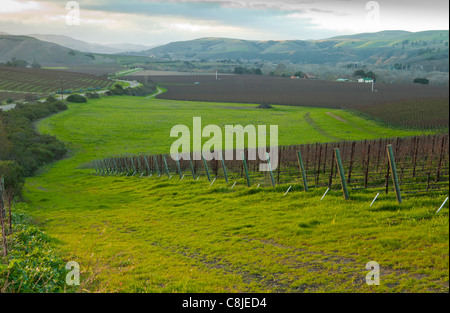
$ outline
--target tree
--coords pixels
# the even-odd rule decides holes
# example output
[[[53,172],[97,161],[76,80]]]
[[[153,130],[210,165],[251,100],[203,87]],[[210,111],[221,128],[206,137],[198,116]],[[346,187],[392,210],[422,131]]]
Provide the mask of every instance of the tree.
[[[34,60],[31,66],[33,67],[31,68],[41,68],[41,66],[37,61],[35,58]]]
[[[242,67],[235,67],[234,72],[234,74],[238,74],[239,75],[244,74],[246,73],[246,69]]]
[[[276,70],[275,68],[275,72],[274,70],[276,76],[281,76],[286,73],[287,68],[285,64],[281,63],[279,65],[278,63]]]
[[[255,68],[254,70],[254,74],[259,75],[263,75],[263,74],[260,68]]]
[[[13,161],[0,161],[0,185],[3,177],[5,183],[1,185],[2,192],[1,192],[3,203],[7,203],[8,208],[9,212],[9,233],[12,233],[12,212],[11,214],[12,201],[15,197],[20,195],[25,182],[23,175],[23,168]],[[3,217],[6,217],[5,205],[3,205],[2,212]]]
[[[374,72],[370,71],[368,72],[366,72],[365,75],[366,77],[371,78],[374,80],[376,80],[376,74]]]
[[[356,70],[353,74],[353,76],[361,78],[361,77],[365,77],[366,75],[365,71],[360,69],[361,70]]]
[[[11,142],[8,140],[7,135],[5,128],[5,126],[2,121],[1,116],[0,118],[0,160],[2,159],[6,159],[6,158],[9,153],[11,146]]]
[[[67,97],[66,101],[72,103],[86,103],[87,101],[88,100],[84,97],[80,95],[76,94],[73,94],[68,97]]]

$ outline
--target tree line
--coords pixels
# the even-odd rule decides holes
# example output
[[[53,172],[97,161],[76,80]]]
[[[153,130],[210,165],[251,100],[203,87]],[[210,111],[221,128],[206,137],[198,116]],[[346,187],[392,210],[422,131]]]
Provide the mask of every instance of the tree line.
[[[26,177],[33,175],[39,167],[55,160],[63,158],[67,152],[65,145],[54,136],[38,134],[33,125],[33,122],[48,116],[67,109],[67,105],[63,102],[59,101],[52,97],[48,97],[46,101],[41,103],[17,103],[15,109],[8,111],[0,111],[0,218],[3,243],[3,253],[7,255],[6,235],[12,231],[11,220],[11,208],[13,199],[20,196]],[[7,207],[9,211],[7,215]]]

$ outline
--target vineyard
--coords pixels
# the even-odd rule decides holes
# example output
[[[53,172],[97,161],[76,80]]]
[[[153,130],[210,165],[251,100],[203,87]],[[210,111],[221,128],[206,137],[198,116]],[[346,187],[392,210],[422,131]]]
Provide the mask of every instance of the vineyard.
[[[193,156],[181,158],[179,162],[174,161],[170,156],[160,155],[110,158],[94,161],[93,165],[97,173],[110,174],[126,173],[126,175],[138,175],[145,176],[156,175],[179,176],[190,176],[190,178],[207,177],[210,182],[212,178],[225,179],[231,183],[246,178],[245,166],[249,170],[248,185],[256,187],[266,187],[276,184],[303,184],[299,164],[298,150],[300,151],[305,170],[308,188],[326,187],[339,188],[337,164],[334,155],[334,149],[339,148],[348,186],[352,189],[356,189],[386,187],[386,194],[389,190],[390,184],[390,169],[386,148],[388,144],[392,144],[401,188],[405,192],[416,192],[446,190],[449,186],[449,134],[402,138],[356,141],[351,142],[345,141],[334,143],[300,145],[279,147],[278,167],[273,172],[273,184],[270,173],[259,171],[259,165],[268,162],[258,157],[254,160],[249,160],[249,149],[244,150],[245,162],[238,161],[236,157],[239,153],[234,151],[235,156],[234,161],[224,161],[222,164],[220,155],[216,155],[215,160],[209,161],[204,160],[199,161],[193,160]]]
[[[8,67],[0,67],[0,91],[11,91],[29,93],[46,93],[57,92],[61,90],[66,91],[70,90],[71,91],[76,92],[81,90],[86,91],[97,89],[109,88],[114,83],[111,81],[97,76],[79,73],[55,70],[41,69],[35,69]]]
[[[398,126],[413,129],[437,129],[448,128],[449,122],[449,90],[447,86],[432,86],[416,84],[375,84],[374,93],[370,84],[347,82],[289,79],[264,76],[232,75],[220,75],[217,81],[214,76],[197,76],[193,77],[176,75],[178,76],[148,76],[169,90],[166,93],[159,95],[157,99],[165,99],[189,101],[224,102],[266,104],[321,107],[352,110],[381,121],[390,126]],[[143,80],[142,76],[135,75],[132,79]]]

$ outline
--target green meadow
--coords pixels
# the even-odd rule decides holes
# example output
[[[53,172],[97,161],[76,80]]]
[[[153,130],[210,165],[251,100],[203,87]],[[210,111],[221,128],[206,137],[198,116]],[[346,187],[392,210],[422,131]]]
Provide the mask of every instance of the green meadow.
[[[57,248],[62,251],[65,261],[78,261],[82,270],[80,291],[89,292],[109,291],[122,292],[448,292],[448,250],[449,244],[448,204],[437,214],[435,213],[449,192],[417,195],[406,194],[402,205],[396,203],[394,193],[382,193],[374,205],[369,206],[378,190],[351,191],[350,201],[344,201],[337,185],[321,200],[324,190],[318,189],[305,193],[298,182],[285,197],[286,185],[273,188],[247,188],[244,181],[239,181],[234,189],[219,178],[211,187],[205,178],[194,181],[186,176],[185,180],[152,177],[96,176],[91,174],[90,161],[115,155],[167,153],[175,138],[169,138],[172,126],[183,124],[192,129],[192,117],[202,117],[202,125],[279,125],[279,145],[335,141],[339,139],[358,140],[417,135],[421,132],[389,128],[345,111],[331,109],[277,106],[271,110],[256,109],[257,105],[171,101],[133,97],[105,97],[82,104],[70,104],[68,110],[41,121],[36,125],[41,133],[54,135],[66,143],[70,153],[66,159],[47,165],[34,177],[28,178],[24,193],[27,202],[15,207],[31,215],[39,227],[52,237]],[[366,264],[370,261],[379,262],[381,269],[380,286],[366,285]]]

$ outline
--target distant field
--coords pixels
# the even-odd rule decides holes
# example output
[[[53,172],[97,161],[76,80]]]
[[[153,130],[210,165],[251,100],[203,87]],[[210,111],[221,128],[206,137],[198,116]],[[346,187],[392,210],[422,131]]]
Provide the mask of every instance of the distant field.
[[[12,92],[8,92],[2,91],[0,89],[0,101],[4,104],[5,104],[4,102],[9,99],[17,100],[21,100],[26,98],[27,95],[30,95],[30,93]],[[31,93],[31,94],[38,97],[39,95],[39,93]]]
[[[170,71],[164,71],[148,70],[144,70],[137,73],[128,74],[127,76],[139,77],[144,76],[187,76],[209,75],[214,75],[216,74],[212,72],[214,71],[204,72],[190,72]],[[231,74],[220,74],[220,76],[227,75],[233,75]]]
[[[415,84],[375,84],[375,92],[371,93],[371,84],[363,84],[359,83],[311,80],[299,80],[261,76],[237,76],[219,75],[219,80],[215,80],[215,75],[190,77],[181,75],[161,76],[148,77],[168,89],[168,92],[158,96],[159,99],[185,100],[192,101],[250,103],[261,103],[300,106],[319,107],[356,110],[373,118],[381,120],[389,125],[423,129],[449,127],[449,88],[444,86],[431,86]],[[142,79],[136,75],[135,79]],[[196,85],[195,81],[201,83]]]
[[[98,76],[107,77],[108,75],[112,75],[116,72],[124,70],[124,67],[116,64],[109,64],[108,63],[104,64],[82,65],[72,66],[65,69],[66,70],[72,72],[81,73]]]
[[[8,67],[0,67],[0,91],[30,92],[35,93],[51,93],[61,89],[66,90],[70,89],[74,91],[90,88],[107,88],[111,86],[113,82],[104,78],[97,76],[80,73],[68,72],[68,71],[44,69],[32,69]]]

